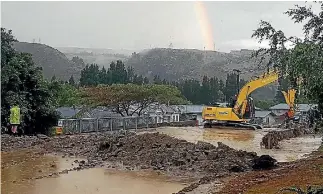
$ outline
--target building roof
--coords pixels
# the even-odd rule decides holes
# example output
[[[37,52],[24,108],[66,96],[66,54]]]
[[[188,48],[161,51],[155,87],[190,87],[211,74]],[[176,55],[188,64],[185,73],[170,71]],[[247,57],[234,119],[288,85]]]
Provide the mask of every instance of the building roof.
[[[204,105],[178,105],[178,107],[182,113],[202,113],[202,112]]]
[[[62,118],[70,118],[76,115],[80,110],[79,108],[74,108],[76,109],[69,107],[60,107],[55,110],[58,111],[61,115]]]
[[[92,109],[83,113],[82,116],[82,117],[93,118],[97,118],[114,117],[120,117],[122,116],[118,113],[113,112],[112,110],[106,107],[99,107]]]
[[[270,114],[274,116],[275,114],[270,111],[255,111],[255,117],[258,118],[263,118],[269,115]]]
[[[183,113],[192,113],[196,114],[198,113],[202,113],[203,108],[207,105],[176,105],[180,110]],[[218,105],[218,107],[227,107],[227,103],[217,103]],[[256,107],[254,108],[257,110],[261,110],[260,108]]]
[[[299,105],[295,105],[299,108],[299,111],[308,111],[312,108],[317,106],[317,104],[297,104]],[[278,104],[270,108],[270,110],[288,110],[289,108],[289,106],[285,103],[282,103]]]

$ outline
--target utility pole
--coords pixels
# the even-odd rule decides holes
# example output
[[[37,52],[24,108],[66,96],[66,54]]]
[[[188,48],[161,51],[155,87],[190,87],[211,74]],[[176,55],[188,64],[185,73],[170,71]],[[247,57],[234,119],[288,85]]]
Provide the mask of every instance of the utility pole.
[[[235,69],[233,69],[233,71],[237,72],[237,96],[239,94],[240,86],[239,87],[240,78],[240,74],[241,70]]]

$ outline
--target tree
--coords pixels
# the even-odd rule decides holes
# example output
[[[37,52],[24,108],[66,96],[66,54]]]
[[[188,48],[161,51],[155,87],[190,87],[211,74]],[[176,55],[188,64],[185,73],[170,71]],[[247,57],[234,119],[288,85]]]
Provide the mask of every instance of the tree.
[[[77,56],[75,56],[72,58],[72,62],[73,62],[78,65],[82,67],[85,67],[85,64],[83,59]]]
[[[73,107],[81,104],[82,102],[82,100],[80,94],[78,90],[75,86],[68,83],[62,83],[59,81],[54,81],[46,84],[48,88],[51,93],[53,105],[56,107]]]
[[[153,103],[159,103],[180,104],[187,103],[177,88],[173,86],[159,85],[147,85],[125,84],[114,84],[110,86],[102,85],[97,87],[83,88],[82,92],[84,98],[85,97],[89,105],[94,107],[99,106],[107,106],[111,108],[114,112],[118,113],[122,116],[133,116],[134,114],[141,115],[143,110]]]
[[[258,29],[253,32],[252,36],[260,40],[258,41],[268,40],[270,44],[268,49],[260,49],[255,52],[254,56],[258,57],[262,60],[269,57],[269,63],[266,64],[268,69],[272,67],[279,69],[284,77],[290,82],[290,86],[295,88],[299,86],[300,91],[309,99],[316,101],[319,105],[320,112],[323,113],[323,90],[321,89],[323,86],[323,76],[321,72],[323,72],[323,4],[321,1],[320,6],[321,10],[319,14],[315,14],[312,9],[306,6],[300,6],[296,5],[296,7],[285,12],[295,23],[304,23],[303,27],[303,31],[305,38],[304,40],[296,37],[286,37],[284,33],[280,30],[276,30],[269,22],[261,21]],[[294,47],[289,49],[285,46],[289,43],[292,43]]]
[[[153,81],[154,84],[162,84],[162,80],[160,79],[159,75],[155,75]]]
[[[273,101],[257,100],[255,100],[255,106],[263,110],[270,110],[268,109],[276,104],[274,101]]]
[[[97,86],[100,82],[100,73],[99,66],[96,64],[92,64],[90,65],[86,65],[86,66],[81,72],[80,85],[83,86]]]
[[[9,121],[8,122],[10,106],[17,105],[21,108],[21,112],[23,116],[21,126],[27,134],[36,133],[45,133],[52,126],[56,124],[58,116],[52,104],[52,100],[50,92],[46,86],[45,82],[42,75],[41,68],[35,66],[33,62],[30,54],[24,53],[16,53],[11,46],[14,39],[10,32],[3,28],[1,28],[1,45],[5,50],[1,52],[6,56],[2,56],[1,67],[1,122],[2,126],[8,127]]]
[[[76,84],[74,80],[74,78],[72,74],[68,82],[70,85],[75,86]]]

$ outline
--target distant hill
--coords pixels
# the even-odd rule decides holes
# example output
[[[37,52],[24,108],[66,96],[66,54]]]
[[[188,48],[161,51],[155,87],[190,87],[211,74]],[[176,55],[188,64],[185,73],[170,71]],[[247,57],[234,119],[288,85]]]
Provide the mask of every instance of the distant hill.
[[[114,61],[119,60],[126,61],[131,55],[131,54],[136,51],[130,50],[121,49],[117,50],[113,49],[108,49],[88,48],[68,47],[57,47],[58,50],[65,54],[67,58],[71,60],[74,56],[77,56],[83,59],[86,64],[90,64],[94,63],[104,67],[108,68],[111,62]]]
[[[42,67],[45,77],[50,78],[54,75],[59,78],[66,80],[72,75],[77,79],[80,77],[80,73],[83,66],[75,63],[70,60],[75,56],[81,57],[85,63],[95,63],[99,65],[108,67],[112,61],[121,60],[125,62],[126,66],[131,66],[135,68],[136,73],[146,76],[152,80],[155,75],[159,75],[161,79],[165,79],[175,81],[186,79],[196,79],[201,80],[204,74],[210,77],[216,77],[225,80],[227,73],[231,72],[235,69],[241,70],[241,78],[248,80],[253,76],[257,76],[264,72],[264,69],[259,69],[254,59],[251,59],[252,51],[244,49],[235,51],[228,53],[212,51],[204,51],[192,49],[175,49],[163,48],[147,49],[137,53],[135,51],[127,50],[98,49],[86,48],[80,48],[68,47],[56,49],[46,45],[34,43],[17,42],[13,45],[18,51],[31,53],[36,64]],[[278,86],[272,85],[271,86],[262,88],[253,93],[253,97],[257,99],[273,99]]]
[[[156,48],[140,53],[135,53],[126,61],[126,65],[133,66],[137,73],[141,74],[149,78],[153,78],[153,76],[159,74],[162,79],[172,80],[185,79],[201,79],[204,74],[210,77],[214,76],[224,80],[227,73],[231,72],[235,69],[241,70],[241,77],[245,79],[250,79],[251,76],[258,75],[265,70],[257,68],[255,60],[250,58],[252,53],[252,50],[247,50],[233,51],[229,53],[210,51],[205,51],[190,49],[172,49]]]
[[[146,50],[140,53],[133,53],[131,57],[126,61],[126,65],[134,67],[136,72],[153,80],[154,75],[159,75],[161,79],[171,80],[176,81],[186,79],[196,79],[201,80],[204,75],[211,77],[216,77],[225,80],[227,73],[233,72],[234,69],[241,70],[240,77],[248,81],[251,77],[261,75],[265,70],[260,68],[254,59],[251,58],[252,50],[248,50],[244,49],[235,51],[228,53],[212,51],[205,51],[190,49],[179,49],[157,48],[156,49]],[[273,99],[277,90],[277,86],[273,83],[272,85],[258,89],[251,95],[256,99],[261,99],[265,100]]]
[[[68,59],[63,53],[52,47],[42,44],[37,43],[15,42],[13,46],[18,52],[24,52],[32,54],[33,60],[37,66],[42,67],[43,71],[44,77],[48,79],[55,75],[58,78],[64,80],[68,80],[72,74],[74,78],[79,79],[81,71],[84,67],[79,64],[76,64]]]

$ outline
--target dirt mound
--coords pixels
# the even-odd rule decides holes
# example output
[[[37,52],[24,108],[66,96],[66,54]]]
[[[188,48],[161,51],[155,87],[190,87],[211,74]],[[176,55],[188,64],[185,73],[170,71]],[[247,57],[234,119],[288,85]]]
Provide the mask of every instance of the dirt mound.
[[[122,161],[124,165],[140,167],[141,168],[152,168],[158,170],[175,171],[173,170],[194,171],[204,173],[224,173],[242,171],[251,169],[254,163],[254,159],[258,158],[256,154],[243,151],[237,151],[219,142],[217,147],[211,144],[203,142],[199,142],[196,144],[174,138],[167,135],[156,133],[146,133],[139,135],[121,135],[108,138],[104,143],[101,143],[96,154],[89,158],[96,159],[99,155],[103,160],[116,161]]]
[[[309,129],[302,126],[296,126],[296,127],[292,129],[288,129],[280,131],[271,131],[265,135],[262,139],[262,143],[265,147],[267,149],[277,148],[280,141],[286,139],[298,137],[303,135],[312,133],[313,132]]]
[[[121,168],[132,169],[138,168],[141,169],[152,169],[166,172],[172,175],[196,178],[215,176],[224,176],[232,172],[240,172],[250,170],[260,162],[262,161],[256,154],[244,151],[238,151],[219,142],[217,146],[204,142],[192,143],[183,140],[177,139],[164,134],[156,133],[146,133],[139,135],[127,132],[128,133],[118,133],[114,134],[104,133],[98,133],[79,135],[48,137],[43,135],[33,136],[15,137],[6,135],[2,135],[1,140],[1,151],[10,151],[25,148],[38,148],[43,153],[59,153],[64,156],[70,156],[85,157],[87,161],[79,165],[78,169],[88,168],[98,166],[106,165],[113,168],[118,168],[121,162]]]

